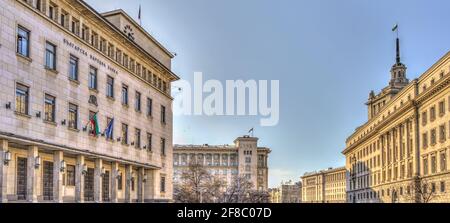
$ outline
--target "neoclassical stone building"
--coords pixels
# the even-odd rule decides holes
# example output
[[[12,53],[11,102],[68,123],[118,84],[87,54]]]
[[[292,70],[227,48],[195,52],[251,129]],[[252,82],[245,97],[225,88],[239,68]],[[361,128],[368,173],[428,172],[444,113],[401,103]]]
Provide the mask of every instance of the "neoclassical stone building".
[[[166,202],[172,200],[172,98],[170,94],[171,82],[180,79],[171,70],[171,60],[174,56],[126,14],[121,10],[100,14],[82,0],[1,0],[0,6],[0,202]]]
[[[324,170],[314,172],[306,173],[301,177],[302,181],[301,193],[302,197],[302,203],[346,203],[346,170],[344,166],[339,168],[331,168]]]
[[[174,180],[177,181],[181,175],[189,166],[192,162],[201,163],[210,173],[223,179],[228,184],[232,183],[235,176],[243,176],[249,179],[252,183],[255,189],[264,190],[268,190],[268,156],[271,151],[268,147],[258,147],[258,138],[248,136],[239,137],[234,141],[234,145],[174,145],[173,157],[174,175]]]
[[[346,167],[348,171],[348,202],[424,202],[418,198],[421,193],[432,193],[436,195],[430,202],[450,202],[448,190],[450,179],[449,169],[450,123],[450,54],[445,55],[423,74],[410,82],[406,76],[406,66],[400,61],[400,44],[397,38],[397,56],[396,61],[391,70],[391,80],[388,86],[377,95],[372,91],[367,102],[368,110],[368,121],[357,129],[346,141],[346,147],[343,153],[346,157]]]

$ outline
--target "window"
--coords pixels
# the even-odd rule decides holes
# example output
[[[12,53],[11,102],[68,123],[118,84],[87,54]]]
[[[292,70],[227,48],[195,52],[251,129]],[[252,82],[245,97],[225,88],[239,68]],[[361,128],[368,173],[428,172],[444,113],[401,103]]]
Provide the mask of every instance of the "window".
[[[122,104],[124,105],[128,105],[128,86],[124,85],[122,87]]]
[[[135,131],[135,147],[139,149],[141,148],[141,130],[136,128]]]
[[[48,16],[51,20],[57,21],[57,7],[54,3],[50,3],[49,7]]]
[[[123,54],[123,64],[122,65],[126,67],[127,69],[129,64],[128,58],[128,55],[127,54]]]
[[[21,84],[17,84],[16,89],[16,112],[21,114],[25,114],[28,115],[29,113],[29,88],[26,86]]]
[[[82,39],[86,41],[87,43],[89,40],[89,35],[90,37],[89,28],[85,25],[83,25],[81,31],[81,35]]]
[[[117,187],[118,185],[118,190],[122,190],[123,186],[123,179],[121,171],[118,175],[117,179],[118,183]]]
[[[114,123],[112,118],[107,117],[106,124],[107,126],[106,127],[108,130],[110,124],[111,126],[111,130],[109,134],[109,136],[106,130],[105,131],[106,135],[105,133],[107,139],[109,140],[113,140],[114,138]]]
[[[123,62],[121,62],[122,60],[122,51],[118,49],[116,51],[116,62],[121,63]]]
[[[72,17],[72,23],[71,32],[77,36],[79,36],[80,30],[80,22],[76,19]]]
[[[165,149],[166,151],[165,139],[163,138],[161,138],[161,155],[165,156],[166,155],[165,151],[166,153]]]
[[[135,67],[136,69],[135,64],[135,60],[134,59],[130,59],[130,68],[131,72],[135,73],[136,70]]]
[[[19,26],[18,28],[17,39],[17,53],[25,57],[29,57],[29,47],[30,39],[29,41],[30,32],[24,28]]]
[[[161,178],[160,191],[161,193],[165,193],[166,189],[165,191],[166,183],[166,179],[163,175]]]
[[[441,125],[439,128],[439,138],[440,142],[444,142],[446,139],[446,127],[445,125]]]
[[[96,48],[98,48],[98,34],[94,32],[92,32],[91,37],[91,45]]]
[[[442,116],[445,114],[445,101],[441,101],[440,103],[439,101],[439,115]]]
[[[67,165],[66,168],[66,182],[67,180],[66,185],[69,186],[75,186],[75,166],[73,165]]]
[[[150,151],[152,151],[152,135],[151,133],[147,133],[147,149]]]
[[[60,25],[67,29],[68,29],[69,21],[68,23],[69,16],[67,12],[63,11],[61,12],[60,21]]]
[[[147,116],[152,116],[152,100],[151,98],[147,98]]]
[[[73,104],[69,104],[69,123],[68,121],[69,128],[74,129],[78,129],[78,124],[77,126],[78,120],[78,106]]]
[[[46,44],[46,61],[45,65],[47,69],[56,70],[56,46],[48,42]]]
[[[107,76],[107,87],[106,91],[107,93],[107,97],[114,98],[114,78],[113,78],[109,76]]]
[[[128,125],[124,124],[122,124],[122,144],[128,144]]]
[[[430,141],[431,145],[435,145],[436,143],[436,129],[432,129],[430,133]]]
[[[437,169],[437,160],[435,155],[431,156],[431,173],[434,174],[436,173]]]
[[[141,93],[137,91],[135,93],[135,110],[139,112],[141,111]]]
[[[69,78],[72,80],[78,80],[78,58],[72,55],[70,57],[69,68],[70,66],[69,74]]]
[[[428,158],[424,157],[426,158],[423,158],[423,173],[424,175],[428,175]]]
[[[428,146],[428,134],[427,133],[423,133],[422,136],[422,140],[423,148],[427,148]]]
[[[426,125],[427,123],[427,112],[423,112],[422,115],[422,125]]]
[[[108,44],[108,53],[107,54],[110,58],[114,58],[114,46],[112,44]]]
[[[431,122],[435,120],[436,118],[436,110],[435,106],[434,106],[430,108],[430,120]]]
[[[51,96],[52,95],[45,94],[45,106],[44,111],[45,115],[44,120],[50,122],[55,122],[55,108],[56,104],[55,101],[56,101],[55,97]]]
[[[106,53],[106,40],[104,38],[100,38],[100,44],[99,49],[102,53]]]
[[[444,152],[443,151],[440,155],[440,171],[443,172],[447,170],[446,157],[446,153]]]
[[[89,76],[89,88],[92,89],[96,90],[97,88],[97,69],[93,67],[90,67]]]
[[[434,193],[436,192],[436,183],[432,182],[434,183],[431,183],[431,192]]]
[[[444,193],[446,189],[445,188],[445,182],[443,181],[441,182],[440,183],[440,190],[443,194]]]
[[[161,104],[161,121],[164,125],[166,122],[166,110],[165,106],[162,106]]]

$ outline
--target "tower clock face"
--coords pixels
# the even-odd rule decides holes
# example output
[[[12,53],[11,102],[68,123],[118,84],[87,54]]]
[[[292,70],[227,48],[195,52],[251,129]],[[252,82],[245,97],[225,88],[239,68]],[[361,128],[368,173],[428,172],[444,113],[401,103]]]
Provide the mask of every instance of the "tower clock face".
[[[123,31],[127,37],[133,40],[134,40],[134,33],[132,27],[130,25],[126,25],[124,28],[124,31]]]

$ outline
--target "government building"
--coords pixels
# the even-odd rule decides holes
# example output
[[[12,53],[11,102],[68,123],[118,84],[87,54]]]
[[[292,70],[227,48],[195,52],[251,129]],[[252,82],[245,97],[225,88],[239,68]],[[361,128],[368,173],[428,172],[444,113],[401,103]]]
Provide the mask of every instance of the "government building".
[[[354,203],[363,203],[430,202],[450,202],[450,195],[448,191],[450,184],[449,160],[450,138],[450,53],[444,56],[419,77],[411,81],[407,79],[406,73],[407,67],[401,62],[400,51],[400,42],[397,38],[397,55],[395,64],[391,67],[391,79],[388,85],[377,94],[372,91],[366,104],[368,109],[368,121],[359,127],[355,131],[346,141],[346,147],[343,153],[346,158],[346,168],[348,172],[348,182],[347,201]]]
[[[302,203],[346,203],[346,170],[344,166],[339,168],[331,168],[324,170],[306,173],[301,177],[302,181]]]
[[[280,186],[276,188],[273,188],[269,189],[270,201],[272,203],[301,203],[302,195],[302,183],[300,182],[295,182],[289,181],[285,183],[283,181]]]
[[[0,145],[0,202],[170,202],[172,198],[172,109],[171,82],[180,79],[171,70],[171,62],[173,55],[123,11],[118,10],[101,14],[81,0],[1,0],[0,5]]]
[[[188,169],[191,163],[198,163],[204,166],[212,175],[221,178],[229,186],[237,176],[242,176],[248,179],[253,184],[254,189],[263,190],[268,190],[268,156],[271,151],[268,147],[258,147],[258,138],[248,136],[239,137],[234,141],[234,145],[174,145],[173,155],[174,177],[175,183],[179,180],[183,172]]]

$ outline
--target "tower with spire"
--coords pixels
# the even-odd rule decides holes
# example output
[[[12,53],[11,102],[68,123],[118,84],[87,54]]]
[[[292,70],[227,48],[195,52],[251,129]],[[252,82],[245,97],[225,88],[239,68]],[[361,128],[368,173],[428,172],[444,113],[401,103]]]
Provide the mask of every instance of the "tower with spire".
[[[390,73],[391,71],[391,78],[388,86],[383,89],[377,96],[373,90],[370,92],[368,101],[366,104],[368,107],[368,116],[369,120],[376,116],[383,107],[389,101],[399,92],[406,86],[409,84],[409,80],[407,79],[406,74],[407,67],[401,62],[400,47],[400,40],[398,36],[398,26],[396,25],[392,31],[397,31],[396,46],[396,59],[395,63],[392,67]]]

